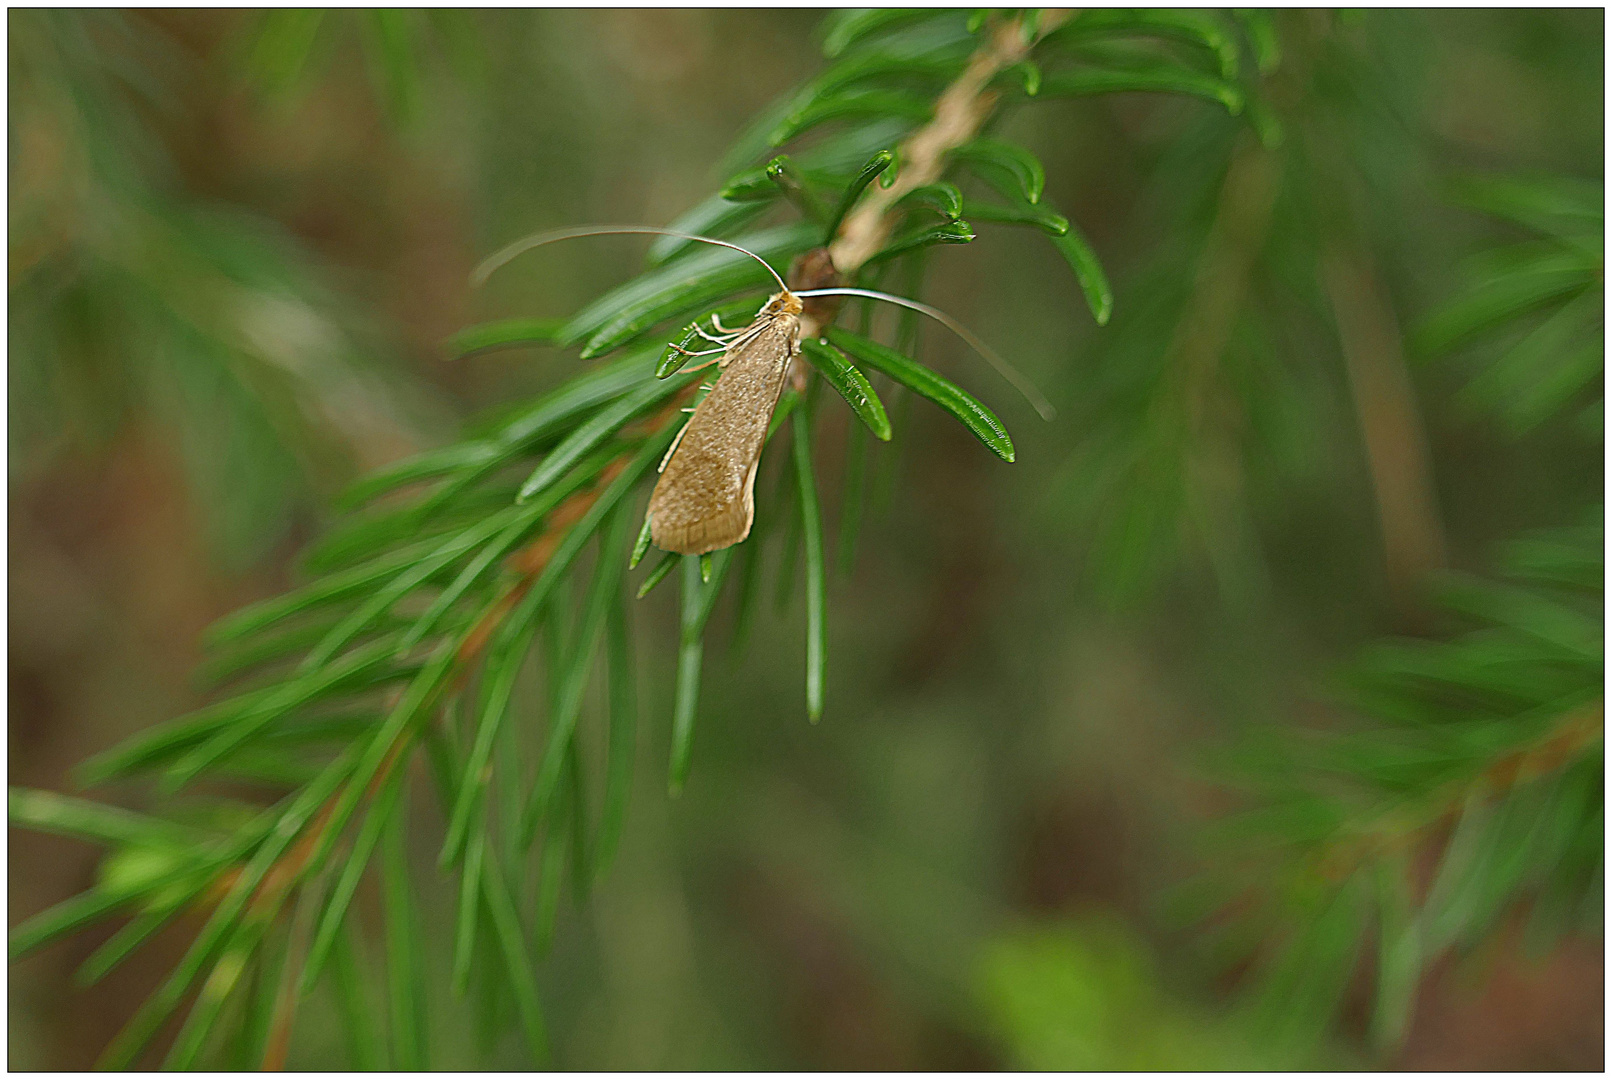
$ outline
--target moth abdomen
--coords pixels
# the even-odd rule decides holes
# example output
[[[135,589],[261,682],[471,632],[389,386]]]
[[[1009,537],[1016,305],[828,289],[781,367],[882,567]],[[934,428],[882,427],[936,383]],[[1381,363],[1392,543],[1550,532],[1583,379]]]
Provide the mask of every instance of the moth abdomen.
[[[786,293],[772,299],[757,321],[767,321],[731,352],[714,387],[696,408],[657,483],[650,502],[651,537],[657,548],[683,554],[703,554],[739,543],[747,537],[753,520],[753,489],[756,467],[788,367],[797,349],[799,331],[798,300]]]

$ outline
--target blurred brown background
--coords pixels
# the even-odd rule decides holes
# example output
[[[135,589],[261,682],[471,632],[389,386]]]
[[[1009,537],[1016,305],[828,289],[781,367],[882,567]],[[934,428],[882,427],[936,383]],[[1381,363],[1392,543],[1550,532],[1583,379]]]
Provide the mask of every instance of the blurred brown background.
[[[329,517],[328,498],[357,472],[449,438],[459,417],[560,381],[579,363],[561,351],[508,352],[447,363],[440,343],[467,323],[502,314],[563,315],[636,271],[643,244],[624,238],[557,245],[472,294],[466,278],[480,256],[530,230],[584,222],[666,222],[715,189],[730,141],[761,108],[820,67],[815,11],[622,11],[470,12],[463,27],[429,27],[413,81],[386,81],[347,14],[330,15],[316,68],[290,87],[253,65],[253,11],[149,11],[83,31],[112,62],[74,53],[53,13],[10,11],[12,344],[39,319],[111,341],[47,415],[13,360],[9,554],[10,782],[64,791],[83,757],[199,702],[200,631],[215,617],[291,582],[294,552]],[[1160,921],[1154,897],[1189,866],[1188,834],[1218,798],[1189,763],[1248,719],[1314,709],[1329,665],[1397,619],[1358,478],[1339,481],[1331,510],[1272,512],[1266,599],[1230,618],[1212,566],[1190,565],[1147,604],[1099,604],[1059,486],[1082,459],[1082,432],[1042,425],[982,367],[934,334],[927,359],[998,406],[1021,448],[1009,470],[942,416],[915,406],[899,423],[887,501],[866,523],[855,573],[832,583],[829,705],[822,725],[808,728],[799,698],[801,608],[764,615],[740,661],[711,650],[692,783],[679,801],[663,794],[676,612],[662,595],[638,613],[644,738],[622,856],[586,913],[569,912],[543,978],[560,1067],[974,1069],[1018,1064],[994,979],[1030,978],[1043,953],[1021,953],[1048,926],[1111,949],[1125,975],[1091,968],[1092,993],[1135,982],[1141,1006],[1209,1031],[1236,987],[1204,976],[1183,934]],[[1601,12],[1449,12],[1369,14],[1406,65],[1432,150],[1465,165],[1601,177]],[[1603,941],[1575,939],[1536,959],[1503,936],[1479,957],[1442,965],[1425,983],[1399,1067],[1437,1069],[1601,1068]],[[1048,195],[1083,224],[1115,278],[1119,306],[1142,303],[1146,266],[1170,260],[1171,224],[1156,217],[1164,148],[1203,108],[1132,95],[1047,104],[1008,123],[1048,163]],[[1443,530],[1453,565],[1481,567],[1492,540],[1560,517],[1600,489],[1599,464],[1551,432],[1517,448],[1454,416],[1438,376],[1419,373]],[[1098,336],[1055,252],[1004,229],[936,257],[930,295],[1065,399],[1093,372]],[[9,1064],[16,1069],[84,1069],[177,956],[194,924],[173,928],[98,987],[78,991],[68,976],[111,928],[84,934],[12,967]],[[138,314],[142,302],[173,310],[285,378],[262,415],[189,392],[185,375],[160,376],[171,316]],[[85,846],[12,829],[9,868],[12,924],[92,883],[98,854]],[[1469,215],[1445,210],[1394,274],[1405,323],[1451,288],[1451,264],[1482,232]],[[262,287],[211,305],[205,272],[172,255],[202,210],[236,216],[204,241],[265,262]],[[66,253],[96,267],[121,300],[39,288],[30,273]],[[135,85],[128,112],[78,124],[70,92],[92,75]],[[442,1066],[474,1063],[460,1005],[439,1016]],[[1356,1016],[1319,1053],[1340,1067],[1370,1063]],[[313,1068],[335,1036],[313,1019],[291,1062]],[[837,475],[843,416],[827,435],[830,474]],[[186,407],[212,415],[214,430],[192,435]],[[447,886],[434,883],[427,910],[450,911]],[[420,850],[438,826],[422,806]],[[1132,1016],[1100,1029],[1122,1043]]]

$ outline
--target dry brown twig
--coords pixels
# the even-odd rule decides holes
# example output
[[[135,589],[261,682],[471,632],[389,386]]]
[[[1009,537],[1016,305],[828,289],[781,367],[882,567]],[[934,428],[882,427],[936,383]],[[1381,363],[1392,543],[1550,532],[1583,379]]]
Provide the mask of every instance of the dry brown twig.
[[[887,243],[895,220],[894,207],[907,193],[941,179],[949,153],[974,139],[999,100],[999,94],[989,88],[995,76],[1025,59],[1038,40],[1069,17],[1068,10],[1049,9],[1041,11],[1034,30],[1030,32],[1021,16],[997,22],[986,43],[974,53],[966,69],[937,99],[933,118],[900,147],[901,171],[889,188],[872,187],[862,201],[846,218],[829,250],[835,268],[850,276]]]

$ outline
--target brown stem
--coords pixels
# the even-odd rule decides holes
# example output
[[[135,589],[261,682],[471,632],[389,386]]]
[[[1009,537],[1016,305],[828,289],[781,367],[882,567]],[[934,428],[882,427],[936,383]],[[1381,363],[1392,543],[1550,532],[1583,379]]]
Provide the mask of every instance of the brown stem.
[[[311,889],[307,884],[300,889],[277,991],[263,1059],[260,1066],[261,1071],[283,1071],[300,997],[297,989],[307,957],[308,940],[315,912],[324,895],[332,867],[328,866],[315,880]]]
[[[1401,806],[1324,847],[1317,857],[1321,871],[1334,880],[1343,880],[1368,858],[1397,850],[1406,850],[1427,839],[1436,827],[1454,818],[1472,796],[1502,797],[1514,788],[1560,770],[1604,737],[1604,700],[1598,700],[1563,715],[1540,738],[1503,754],[1476,776],[1446,783],[1415,803]]]
[[[1000,98],[989,86],[998,73],[1025,59],[1038,38],[1068,18],[1068,11],[1047,8],[1040,13],[1035,32],[1029,34],[1022,18],[1005,19],[994,26],[985,43],[973,54],[966,69],[937,99],[933,118],[902,145],[899,153],[900,173],[888,189],[874,185],[855,209],[847,216],[829,250],[835,268],[849,277],[887,243],[895,221],[894,205],[912,190],[937,181],[944,172],[947,153],[973,140]]]
[[[1339,240],[1323,257],[1323,278],[1335,316],[1378,508],[1390,594],[1403,619],[1420,622],[1419,585],[1428,573],[1446,564],[1446,554],[1426,439],[1404,358],[1398,322],[1366,255],[1353,246]]]

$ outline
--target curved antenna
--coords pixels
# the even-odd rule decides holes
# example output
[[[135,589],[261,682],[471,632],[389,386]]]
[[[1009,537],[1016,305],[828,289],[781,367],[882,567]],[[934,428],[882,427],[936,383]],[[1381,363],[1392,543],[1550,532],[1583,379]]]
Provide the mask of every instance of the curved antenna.
[[[877,291],[850,287],[805,290],[794,295],[801,298],[835,295],[854,296],[880,300],[901,306],[928,316],[943,324],[966,342],[1001,374],[1032,406],[1044,420],[1051,421],[1056,417],[1056,409],[1031,381],[971,332],[950,316],[938,309],[914,300]]]
[[[572,227],[536,234],[514,242],[487,258],[476,268],[471,277],[472,287],[480,287],[499,268],[524,252],[560,240],[579,237],[622,234],[645,234],[667,236],[705,243],[734,250],[750,257],[762,265],[774,279],[783,292],[790,292],[781,276],[759,255],[733,243],[657,227],[608,225]]]

